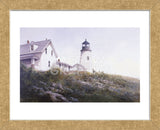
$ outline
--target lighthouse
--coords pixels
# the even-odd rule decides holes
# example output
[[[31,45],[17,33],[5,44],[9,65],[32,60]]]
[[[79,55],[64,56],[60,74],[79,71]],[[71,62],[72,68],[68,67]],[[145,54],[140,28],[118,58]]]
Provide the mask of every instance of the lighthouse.
[[[85,40],[82,44],[82,46],[80,58],[80,64],[84,67],[86,71],[91,72],[92,72],[92,63],[91,52],[92,52],[90,48],[90,44],[87,40],[86,38]]]

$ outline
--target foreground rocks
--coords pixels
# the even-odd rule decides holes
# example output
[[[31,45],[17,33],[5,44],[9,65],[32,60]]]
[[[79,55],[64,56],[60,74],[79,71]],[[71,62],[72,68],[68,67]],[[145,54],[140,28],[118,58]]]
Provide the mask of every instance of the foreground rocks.
[[[68,102],[68,101],[63,95],[56,93],[50,92],[52,91],[47,91],[45,94],[49,96],[51,100],[51,101],[56,102]]]
[[[139,102],[140,100],[140,81],[137,79],[126,77],[113,75],[109,75],[104,73],[91,73],[67,74],[61,73],[61,75],[52,75],[49,71],[47,72],[36,72],[22,67],[21,69],[20,90],[21,102]]]

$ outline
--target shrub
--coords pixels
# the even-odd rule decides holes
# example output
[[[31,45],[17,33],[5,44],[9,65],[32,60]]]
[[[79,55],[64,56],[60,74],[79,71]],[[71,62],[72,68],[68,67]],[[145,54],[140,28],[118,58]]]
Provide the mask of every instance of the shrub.
[[[127,77],[125,77],[117,75],[112,75],[106,74],[102,72],[98,72],[90,73],[86,72],[72,73],[65,73],[60,70],[61,69],[56,68],[52,68],[51,70],[44,72],[35,71],[30,68],[26,68],[23,64],[21,64],[20,71],[20,93],[21,101],[24,102],[51,102],[53,101],[48,93],[53,94],[51,93],[59,94],[63,97],[61,98],[66,100],[63,101],[76,102],[130,102],[139,102],[140,98],[140,84],[139,80]],[[60,73],[54,74],[53,74],[56,69]]]

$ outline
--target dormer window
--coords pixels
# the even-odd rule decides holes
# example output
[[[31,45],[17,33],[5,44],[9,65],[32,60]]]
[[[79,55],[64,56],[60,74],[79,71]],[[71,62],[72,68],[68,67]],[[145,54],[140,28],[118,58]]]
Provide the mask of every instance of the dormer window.
[[[45,48],[45,54],[47,54],[47,48]]]
[[[37,49],[38,47],[38,46],[33,44],[31,45],[30,46],[30,51],[33,51]]]
[[[53,56],[53,50],[51,50],[51,56]]]

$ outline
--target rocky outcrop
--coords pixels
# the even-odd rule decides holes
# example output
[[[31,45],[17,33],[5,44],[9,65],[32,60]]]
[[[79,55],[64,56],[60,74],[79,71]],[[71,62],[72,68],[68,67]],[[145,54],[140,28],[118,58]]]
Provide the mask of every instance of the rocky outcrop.
[[[26,68],[21,67],[20,91],[21,97],[21,102],[139,102],[140,100],[140,80],[132,78],[120,76],[106,74],[104,73],[88,73],[84,72],[80,73],[73,73],[67,74],[61,73],[58,75],[52,75],[51,71],[45,72],[36,72]]]
[[[44,93],[49,96],[51,100],[51,101],[56,102],[68,102],[68,101],[63,95],[56,93],[50,92],[52,91],[48,91]]]

